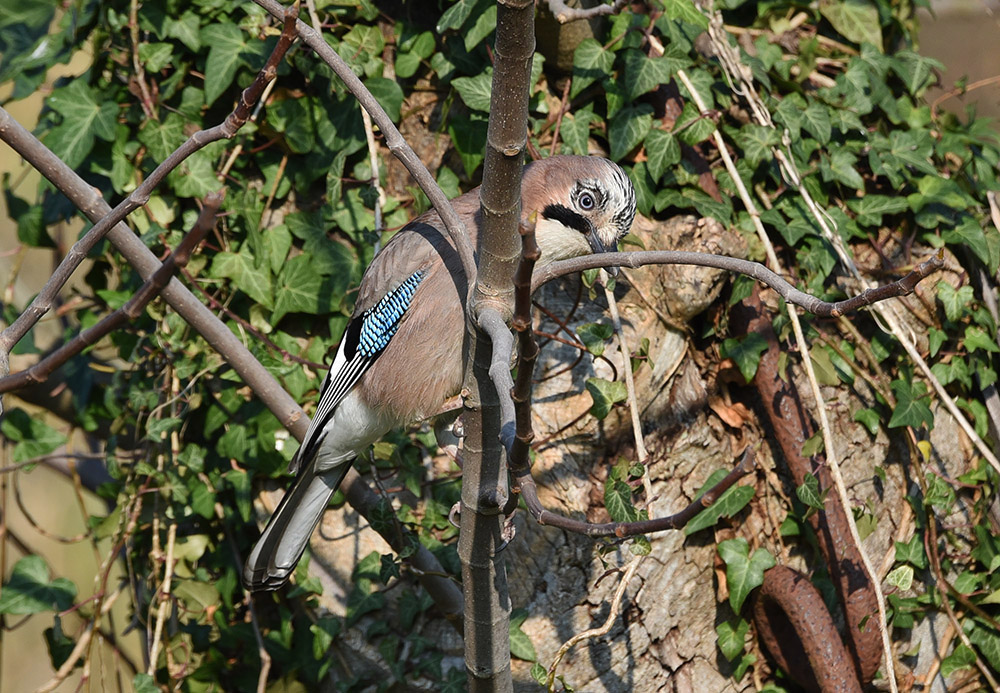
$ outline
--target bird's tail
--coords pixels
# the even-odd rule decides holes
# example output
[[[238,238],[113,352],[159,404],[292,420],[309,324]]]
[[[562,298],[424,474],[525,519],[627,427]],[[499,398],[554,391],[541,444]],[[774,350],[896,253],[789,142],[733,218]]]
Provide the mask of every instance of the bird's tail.
[[[246,562],[243,575],[243,581],[246,588],[252,591],[274,590],[282,586],[289,578],[302,554],[329,501],[354,461],[349,458],[333,469],[317,474],[313,461],[307,462],[296,478],[291,488],[283,497]]]

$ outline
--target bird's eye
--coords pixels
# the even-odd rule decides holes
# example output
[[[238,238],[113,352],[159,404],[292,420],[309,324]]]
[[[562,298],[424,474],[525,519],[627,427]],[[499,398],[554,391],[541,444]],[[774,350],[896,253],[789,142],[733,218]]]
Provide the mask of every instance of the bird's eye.
[[[589,192],[585,192],[580,195],[578,202],[581,209],[588,211],[592,210],[595,205],[595,201],[593,196]]]

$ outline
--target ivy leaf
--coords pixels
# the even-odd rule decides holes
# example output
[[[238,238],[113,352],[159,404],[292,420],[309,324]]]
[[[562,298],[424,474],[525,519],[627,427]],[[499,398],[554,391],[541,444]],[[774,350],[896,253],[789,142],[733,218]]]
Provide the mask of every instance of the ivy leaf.
[[[390,117],[393,122],[398,123],[404,96],[402,89],[395,80],[381,77],[373,77],[365,80],[365,85]]]
[[[941,676],[946,679],[950,678],[955,672],[966,669],[972,669],[975,664],[976,656],[973,650],[960,642],[956,646],[952,653],[942,660],[940,668]]]
[[[775,562],[774,557],[764,549],[758,549],[750,556],[748,543],[746,539],[740,537],[721,542],[718,546],[718,553],[726,565],[726,571],[730,605],[735,613],[739,613],[746,598],[752,590],[762,584],[764,571],[774,566]]]
[[[998,352],[1000,350],[995,339],[990,336],[983,328],[977,325],[968,325],[965,330],[965,337],[964,341],[965,345],[970,352],[981,350],[988,352]]]
[[[945,242],[951,244],[959,246],[968,246],[985,265],[991,268],[996,266],[996,259],[991,256],[989,244],[981,226],[971,217],[965,216],[963,222],[955,228],[943,231],[941,235]]]
[[[771,159],[771,148],[780,143],[780,136],[775,128],[751,124],[747,124],[742,126],[736,134],[736,141],[743,150],[744,156],[749,163],[754,166]]]
[[[458,0],[455,4],[448,8],[442,15],[436,27],[438,33],[442,33],[449,29],[459,29],[465,22],[472,13],[474,8],[481,10],[486,8],[486,0]],[[477,5],[483,5],[478,9]]]
[[[10,441],[16,442],[13,452],[13,462],[22,462],[49,454],[67,442],[67,437],[52,428],[41,418],[29,416],[23,409],[16,408],[7,412],[5,416],[0,420],[0,432]]]
[[[611,325],[600,323],[586,323],[577,328],[577,334],[586,347],[589,352],[595,356],[600,356],[605,352],[606,342],[613,335],[614,330]]]
[[[466,51],[471,51],[495,30],[497,19],[497,5],[494,3],[489,3],[482,11],[475,14],[475,20],[473,24],[465,34],[464,44]]]
[[[199,16],[191,10],[187,10],[179,18],[167,23],[166,32],[167,36],[178,39],[193,52],[199,51],[201,47],[200,22]]]
[[[511,612],[509,624],[510,650],[512,656],[527,661],[537,661],[537,654],[532,642],[528,635],[522,630],[521,626],[527,618],[529,614],[528,610],[524,609],[516,609]]]
[[[560,135],[564,143],[569,146],[574,154],[584,155],[588,152],[589,146],[590,123],[597,118],[591,109],[586,109],[573,114],[568,113],[564,116],[560,130]]]
[[[605,418],[615,403],[625,401],[627,394],[625,383],[595,377],[586,380],[586,387],[593,400],[593,404],[590,410],[591,414],[600,420]]]
[[[630,485],[616,476],[609,474],[608,478],[605,483],[604,502],[609,515],[614,522],[635,522],[638,518],[638,513],[632,501],[632,489]]]
[[[684,528],[684,534],[688,536],[709,527],[715,526],[720,519],[732,517],[742,510],[754,496],[755,492],[754,487],[750,485],[734,485],[727,489],[716,501],[693,517]],[[724,478],[727,472],[721,469],[713,472],[699,491],[699,494],[710,489]]]
[[[610,50],[605,49],[601,43],[594,39],[589,38],[582,41],[577,47],[574,53],[573,72],[573,78],[570,95],[571,100],[597,80],[605,78],[611,71],[616,55]]]
[[[653,108],[650,104],[642,103],[636,106],[629,106],[621,109],[612,120],[609,129],[610,153],[613,160],[621,159],[644,140],[651,128]]]
[[[665,0],[663,4],[665,15],[671,19],[683,21],[699,27],[704,30],[708,28],[708,20],[706,16],[699,11],[691,0]]]
[[[829,142],[832,132],[832,126],[828,107],[818,101],[811,101],[808,106],[802,113],[802,127],[815,136],[820,143],[825,145]]]
[[[674,124],[673,131],[684,143],[691,145],[697,144],[708,138],[715,130],[716,124],[711,118],[703,115],[692,101],[687,101],[684,106],[681,114]]]
[[[870,407],[865,409],[861,409],[854,413],[853,420],[862,424],[872,436],[877,435],[881,418],[877,412]]]
[[[857,223],[866,226],[881,226],[883,214],[897,214],[906,210],[910,206],[905,197],[895,197],[873,194],[856,199],[847,201],[848,207],[855,212]]]
[[[253,257],[248,250],[241,249],[240,253],[226,252],[219,252],[213,260],[210,275],[214,278],[227,278],[233,281],[234,285],[252,299],[268,308],[273,308],[271,273],[268,269],[262,271],[257,268]]]
[[[796,495],[801,502],[808,507],[818,510],[824,510],[824,502],[827,492],[820,490],[818,478],[811,473],[807,472],[805,476],[803,484],[796,488]]]
[[[720,650],[729,662],[733,662],[744,650],[746,636],[749,630],[749,623],[742,618],[738,618],[734,625],[727,622],[723,622],[716,626],[716,631],[718,638],[718,645]]]
[[[897,400],[896,407],[888,424],[888,428],[894,428],[907,426],[918,427],[926,423],[928,429],[933,427],[934,417],[928,405],[921,399],[926,393],[926,387],[921,383],[911,383],[900,379],[892,382],[890,386]]]
[[[669,81],[671,77],[671,71],[670,64],[662,58],[651,58],[638,49],[629,49],[624,52],[624,63],[625,81],[629,98],[634,99]]]
[[[819,8],[821,15],[828,20],[835,30],[849,40],[857,44],[871,43],[881,52],[883,48],[878,9],[874,3],[867,0],[821,0]]]
[[[76,586],[66,578],[58,578],[50,581],[50,570],[43,558],[35,555],[30,555],[21,559],[15,564],[9,580],[4,584],[0,599],[0,614],[21,615],[34,614],[51,610],[59,612],[64,611],[73,604],[77,594]]]
[[[233,24],[219,23],[205,26],[201,32],[201,43],[210,46],[205,68],[205,105],[210,106],[231,84],[242,61],[241,55],[246,46],[241,28]]]
[[[730,338],[725,340],[720,350],[721,355],[725,358],[731,358],[736,364],[747,383],[753,381],[762,353],[768,349],[768,341],[758,333],[752,333],[741,339],[737,338]]]
[[[903,591],[909,590],[912,585],[914,573],[912,566],[900,566],[890,572],[885,579],[885,581]]]
[[[185,121],[184,117],[176,113],[170,113],[161,121],[147,120],[138,134],[139,141],[146,146],[151,156],[157,163],[161,163],[178,147],[187,139],[184,133]]]
[[[117,104],[112,101],[103,101],[99,106],[94,95],[83,79],[76,79],[66,86],[55,90],[45,103],[63,116],[63,121],[46,134],[44,143],[71,168],[78,168],[92,149],[96,136],[107,141],[114,141],[118,111]]]
[[[486,112],[490,111],[492,88],[492,78],[493,72],[490,68],[473,77],[462,77],[452,80],[452,84],[459,93],[464,103],[471,109]]]
[[[647,159],[647,170],[653,181],[658,182],[669,167],[680,162],[681,156],[680,146],[674,134],[658,128],[651,128],[646,137],[644,145]]]
[[[312,260],[308,255],[302,254],[290,259],[285,265],[279,277],[271,323],[276,325],[287,313],[298,312],[315,314],[329,311],[331,307],[329,294],[323,290],[323,279],[313,266]]]
[[[843,149],[835,149],[828,158],[824,157],[821,161],[821,169],[823,173],[824,180],[836,180],[855,190],[863,190],[865,186],[863,179],[854,166],[858,161],[853,154]]]
[[[159,693],[160,689],[155,680],[152,676],[146,673],[137,673],[133,680],[133,687],[136,693]]]

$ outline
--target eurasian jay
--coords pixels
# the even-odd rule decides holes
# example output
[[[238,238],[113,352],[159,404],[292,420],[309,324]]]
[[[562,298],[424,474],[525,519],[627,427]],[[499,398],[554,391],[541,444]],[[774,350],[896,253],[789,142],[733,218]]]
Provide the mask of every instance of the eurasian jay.
[[[274,590],[288,581],[328,503],[357,455],[391,429],[436,414],[446,399],[458,393],[463,382],[464,304],[468,284],[455,250],[444,233],[439,215],[430,210],[407,225],[376,255],[362,278],[354,311],[323,385],[317,406],[307,432],[288,469],[297,476],[273,514],[246,563],[242,580],[250,590]],[[525,219],[536,212],[536,239],[541,252],[536,268],[561,259],[613,250],[631,227],[636,209],[635,193],[629,178],[617,164],[599,157],[555,156],[526,165],[522,181],[522,214]],[[480,220],[478,188],[451,201],[475,245]]]

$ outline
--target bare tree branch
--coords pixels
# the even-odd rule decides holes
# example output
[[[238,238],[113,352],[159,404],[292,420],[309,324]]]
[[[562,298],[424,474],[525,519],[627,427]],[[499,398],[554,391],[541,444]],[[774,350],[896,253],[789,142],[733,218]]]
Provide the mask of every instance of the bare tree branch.
[[[147,304],[162,291],[176,272],[187,264],[191,255],[214,224],[217,212],[225,196],[225,189],[219,192],[209,194],[194,226],[182,240],[176,249],[126,303],[94,325],[81,331],[72,339],[29,368],[0,379],[0,394],[16,390],[29,384],[43,383],[53,371],[87,347],[97,343],[101,338],[130,321],[138,320]]]
[[[683,251],[633,251],[584,256],[552,263],[534,277],[532,284],[532,292],[557,277],[589,269],[615,266],[632,268],[653,264],[683,264],[716,268],[746,275],[770,287],[788,302],[799,306],[820,317],[836,317],[886,299],[911,294],[918,282],[944,266],[940,252],[919,265],[901,279],[880,287],[866,290],[857,296],[838,302],[826,302],[797,289],[784,279],[760,263],[718,255]]]
[[[299,440],[303,439],[310,421],[297,403],[253,356],[237,336],[206,307],[176,278],[176,277],[171,279],[161,294],[168,304],[218,352],[284,426]],[[112,210],[100,195],[35,137],[12,118],[7,111],[0,107],[0,138],[38,170],[94,222]],[[418,545],[417,550],[408,560],[417,572],[421,582],[451,623],[461,622],[462,593],[450,580],[440,576],[445,573],[438,560],[423,545]],[[144,279],[148,279],[160,266],[159,260],[125,224],[119,222],[108,233],[108,238]],[[346,477],[342,486],[349,503],[370,522],[380,499],[352,469]],[[0,367],[6,363],[7,352],[0,349]],[[396,538],[387,535],[387,539],[392,545]]]
[[[171,171],[197,151],[217,140],[232,138],[250,116],[252,107],[267,84],[275,78],[277,68],[294,39],[293,29],[294,15],[290,10],[285,17],[285,26],[280,38],[263,68],[250,86],[243,92],[236,108],[220,125],[194,133],[188,140],[172,153],[124,200],[109,213],[104,215],[72,248],[40,292],[18,319],[0,334],[0,350],[8,352],[49,309],[57,294],[89,252],[116,225],[136,209],[146,204],[151,194]],[[0,115],[0,138],[7,142],[7,130],[12,126]],[[9,370],[5,367],[0,375],[6,375]]]
[[[462,223],[450,202],[424,164],[408,144],[379,103],[363,84],[348,64],[326,43],[321,34],[300,19],[295,26],[299,36],[337,75],[370,115],[385,137],[386,146],[407,169],[427,196],[444,223],[446,232],[458,253],[471,288],[476,276],[476,264],[471,243]],[[286,8],[276,0],[253,0],[277,19],[283,17]]]

